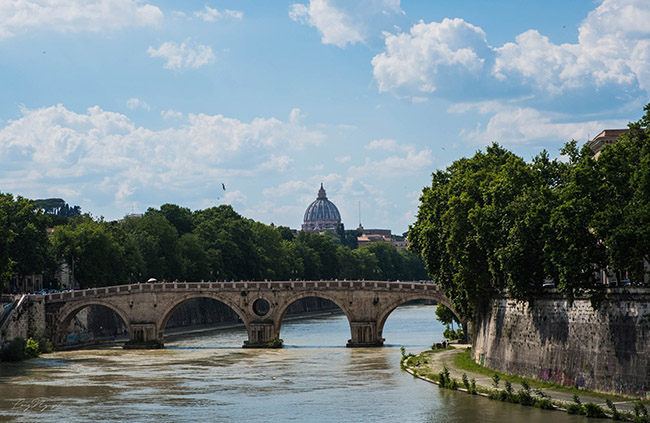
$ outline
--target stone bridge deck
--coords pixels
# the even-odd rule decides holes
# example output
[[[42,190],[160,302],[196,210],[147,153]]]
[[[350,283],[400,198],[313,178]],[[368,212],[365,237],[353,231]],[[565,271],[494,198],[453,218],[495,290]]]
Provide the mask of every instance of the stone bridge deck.
[[[273,345],[273,340],[279,338],[282,321],[290,305],[296,301],[308,297],[318,297],[332,301],[344,312],[350,322],[351,336],[347,346],[379,346],[383,344],[382,332],[385,321],[395,308],[408,301],[418,299],[432,300],[452,307],[449,301],[437,284],[423,282],[344,281],[242,281],[238,282],[179,282],[121,285],[45,295],[46,314],[48,325],[52,330],[54,341],[59,344],[65,339],[66,331],[73,317],[82,309],[91,305],[100,305],[112,309],[124,320],[130,335],[129,344],[139,346],[162,346],[164,341],[164,330],[171,315],[183,303],[194,298],[210,298],[226,304],[239,316],[247,329],[248,337],[244,347],[264,347]]]

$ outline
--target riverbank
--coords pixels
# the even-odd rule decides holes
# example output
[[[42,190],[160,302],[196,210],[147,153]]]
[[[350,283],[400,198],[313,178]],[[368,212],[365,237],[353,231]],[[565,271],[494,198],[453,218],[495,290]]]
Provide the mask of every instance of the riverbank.
[[[602,411],[601,417],[612,417],[620,420],[650,422],[646,415],[644,420],[644,411],[648,401],[641,402],[637,399],[594,392],[551,384],[541,381],[523,378],[513,375],[508,375],[481,367],[468,361],[469,345],[458,344],[445,350],[428,350],[416,355],[408,354],[403,356],[402,367],[409,373],[423,380],[448,388],[493,399],[567,412],[574,414],[598,415]],[[635,420],[637,413],[641,420]],[[580,402],[575,402],[576,395]]]

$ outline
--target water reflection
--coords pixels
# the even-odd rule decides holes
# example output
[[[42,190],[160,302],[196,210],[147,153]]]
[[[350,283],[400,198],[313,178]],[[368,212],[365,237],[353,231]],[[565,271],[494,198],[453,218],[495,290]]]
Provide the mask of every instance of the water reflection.
[[[31,362],[0,366],[0,419],[12,421],[67,422],[111,422],[126,421],[149,422],[249,421],[372,422],[396,421],[403,422],[499,422],[510,421],[545,422],[551,418],[558,423],[584,421],[580,417],[495,402],[461,393],[441,390],[435,386],[415,379],[399,369],[400,346],[405,345],[409,351],[427,348],[435,341],[440,341],[443,327],[435,321],[434,308],[425,306],[399,307],[387,321],[384,332],[389,347],[377,349],[350,349],[343,347],[349,337],[349,326],[344,315],[339,315],[284,323],[281,333],[287,348],[279,350],[245,350],[240,348],[246,335],[243,328],[167,339],[167,349],[147,351],[122,350],[118,347],[91,350],[59,352]],[[33,402],[39,402],[32,409],[15,405]]]

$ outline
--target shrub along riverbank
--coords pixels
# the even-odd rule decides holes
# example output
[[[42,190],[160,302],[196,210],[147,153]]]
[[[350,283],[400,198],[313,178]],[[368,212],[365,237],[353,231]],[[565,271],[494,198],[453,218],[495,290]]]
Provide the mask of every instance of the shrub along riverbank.
[[[637,423],[650,423],[650,417],[644,402],[624,397],[593,392],[513,375],[504,374],[478,365],[471,358],[469,349],[464,350],[448,347],[444,349],[432,349],[416,355],[407,354],[403,348],[401,367],[418,378],[437,384],[441,388],[461,391],[471,395],[479,395],[504,402],[537,407],[543,409],[565,411],[571,414],[580,414],[589,417],[607,417],[621,421],[631,421]]]

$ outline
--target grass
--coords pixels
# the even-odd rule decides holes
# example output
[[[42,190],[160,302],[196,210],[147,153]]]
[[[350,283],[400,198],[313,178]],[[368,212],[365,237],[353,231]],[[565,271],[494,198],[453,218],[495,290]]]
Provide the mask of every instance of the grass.
[[[607,394],[581,389],[571,386],[567,386],[556,383],[527,378],[516,375],[506,374],[484,367],[478,364],[472,359],[470,350],[466,350],[454,356],[453,364],[456,368],[471,372],[478,373],[492,377],[497,374],[501,380],[520,384],[525,381],[532,387],[537,388],[542,388],[577,394],[586,394],[605,399],[609,398],[619,401],[631,401],[635,399],[613,394]]]

